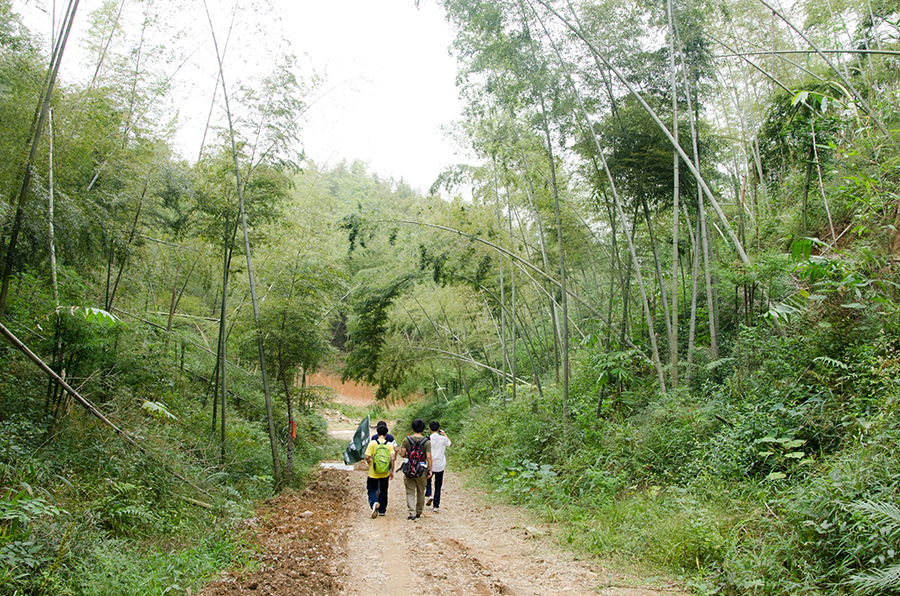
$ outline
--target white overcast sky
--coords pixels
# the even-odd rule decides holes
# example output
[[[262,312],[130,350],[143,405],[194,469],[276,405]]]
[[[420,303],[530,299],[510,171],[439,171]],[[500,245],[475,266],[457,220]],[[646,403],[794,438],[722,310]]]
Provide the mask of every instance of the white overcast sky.
[[[451,29],[435,0],[423,0],[417,9],[414,0],[270,0],[282,20],[268,29],[232,35],[226,60],[226,76],[241,70],[235,63],[247,64],[248,47],[262,70],[268,50],[276,50],[277,38],[283,36],[302,63],[327,77],[303,125],[303,146],[308,156],[323,166],[358,159],[368,162],[370,171],[384,177],[401,178],[425,192],[443,169],[461,160],[441,129],[460,117],[460,105],[455,87],[456,63],[448,51],[452,38]],[[193,90],[177,99],[181,129],[175,142],[187,159],[196,159],[205,124],[214,80],[209,58],[214,58],[208,26],[202,12],[202,0],[186,0],[188,10],[197,9],[185,45],[194,45],[192,64],[181,69],[192,78]],[[91,62],[79,50],[89,14],[101,4],[101,0],[82,0],[61,73],[63,81],[84,78],[84,64]],[[14,0],[14,8],[26,17],[27,25],[49,38],[50,16],[55,5],[57,14],[63,13],[64,0]],[[221,44],[227,32],[233,0],[210,0]],[[242,10],[251,11],[254,0],[235,0]],[[126,9],[138,10],[139,0],[125,0]],[[238,29],[245,22],[238,18]]]
[[[421,2],[418,10],[412,0],[326,0],[289,2],[289,9],[284,19],[296,52],[307,52],[313,65],[326,71],[329,91],[311,108],[305,146],[310,156],[320,162],[357,158],[370,162],[372,170],[386,176],[401,177],[425,192],[443,169],[455,162],[454,150],[440,129],[459,117],[460,107],[455,86],[456,62],[448,53],[452,37],[451,28],[434,2]]]

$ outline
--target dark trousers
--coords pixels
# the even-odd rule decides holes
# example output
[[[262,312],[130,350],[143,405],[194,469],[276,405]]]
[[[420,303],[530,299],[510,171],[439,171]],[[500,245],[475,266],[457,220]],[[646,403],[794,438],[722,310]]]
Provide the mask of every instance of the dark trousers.
[[[442,486],[444,471],[433,472],[431,477],[428,477],[425,496],[428,497],[432,496],[432,478],[434,479],[433,503],[433,507],[438,508],[440,505],[441,490]]]
[[[369,506],[370,510],[375,502],[379,502],[379,513],[385,513],[388,502],[388,497],[389,477],[375,479],[368,476],[367,481],[367,489]]]

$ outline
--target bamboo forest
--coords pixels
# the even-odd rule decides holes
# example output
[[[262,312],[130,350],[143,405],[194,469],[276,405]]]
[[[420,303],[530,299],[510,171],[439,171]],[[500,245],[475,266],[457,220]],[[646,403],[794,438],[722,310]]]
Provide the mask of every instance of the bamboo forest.
[[[277,0],[59,0],[0,0],[0,333],[0,595],[198,594],[222,573],[266,572],[250,529],[262,504],[311,493],[324,461],[340,462],[348,442],[329,433],[331,420],[388,419],[399,444],[415,419],[438,420],[454,442],[448,455],[455,496],[478,490],[552,528],[552,544],[578,559],[664,580],[680,594],[900,594],[900,140],[900,1],[889,0],[392,0],[440,11],[449,29],[461,111],[444,132],[461,157],[421,189],[350,154],[326,163],[307,156],[309,117],[330,84],[326,67],[305,62],[302,39],[281,43]],[[188,156],[177,143],[187,94],[203,106],[202,139]],[[368,405],[341,404],[324,378],[371,389]],[[363,474],[334,514],[367,518]],[[208,59],[203,88],[185,91],[180,73],[201,55]],[[335,575],[329,589],[232,593],[353,594]],[[451,591],[433,578],[432,594],[521,594],[512,590]],[[408,525],[401,495],[387,511]],[[415,523],[448,523],[450,512]],[[40,13],[40,30],[21,14]]]

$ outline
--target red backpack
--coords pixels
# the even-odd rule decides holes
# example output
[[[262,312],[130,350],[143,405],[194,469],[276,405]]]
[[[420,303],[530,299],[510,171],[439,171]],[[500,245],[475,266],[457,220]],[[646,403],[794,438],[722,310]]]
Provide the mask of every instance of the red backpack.
[[[407,454],[407,461],[402,465],[402,470],[405,475],[410,478],[417,478],[427,471],[427,466],[426,453],[424,449],[424,445],[428,438],[424,437],[417,441],[412,436],[408,436],[407,439],[409,443],[410,447]]]

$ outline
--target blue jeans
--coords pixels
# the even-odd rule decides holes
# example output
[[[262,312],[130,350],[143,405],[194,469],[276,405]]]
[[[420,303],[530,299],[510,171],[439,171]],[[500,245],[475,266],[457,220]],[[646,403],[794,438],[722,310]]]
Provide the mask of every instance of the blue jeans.
[[[367,477],[367,489],[369,506],[370,510],[376,502],[379,502],[379,513],[384,514],[388,503],[388,497],[389,477],[379,478],[375,478]]]

